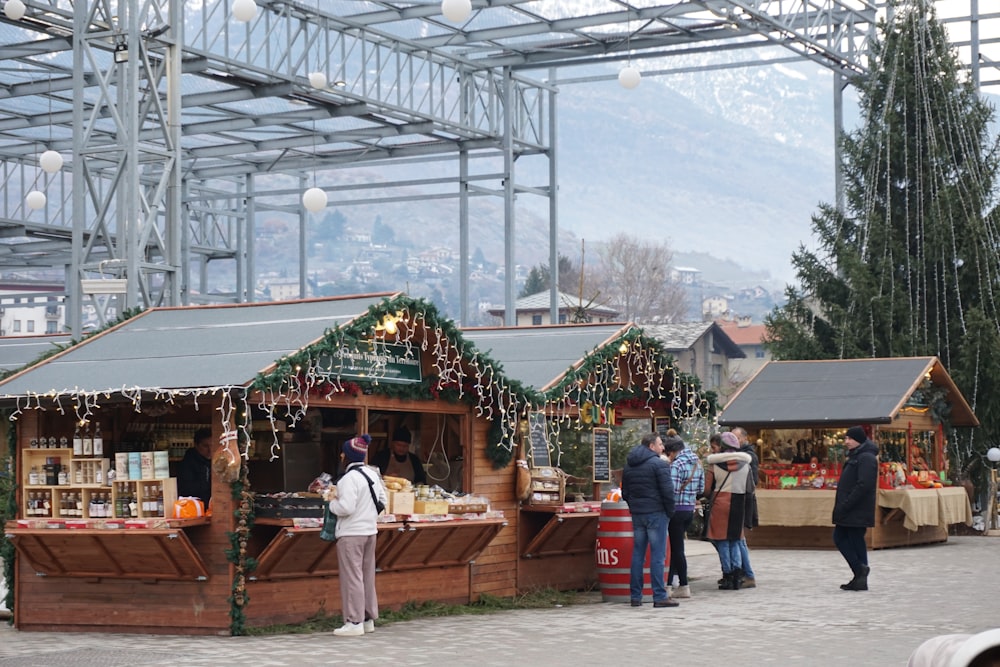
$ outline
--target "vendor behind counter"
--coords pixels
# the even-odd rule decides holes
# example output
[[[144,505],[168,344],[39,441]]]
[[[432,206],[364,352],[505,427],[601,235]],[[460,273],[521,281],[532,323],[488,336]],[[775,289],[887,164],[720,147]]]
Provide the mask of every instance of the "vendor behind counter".
[[[373,463],[377,466],[383,476],[399,477],[409,480],[415,485],[426,485],[427,480],[423,465],[418,456],[410,451],[412,436],[409,430],[405,426],[401,426],[394,431],[388,448],[381,451],[377,454]]]

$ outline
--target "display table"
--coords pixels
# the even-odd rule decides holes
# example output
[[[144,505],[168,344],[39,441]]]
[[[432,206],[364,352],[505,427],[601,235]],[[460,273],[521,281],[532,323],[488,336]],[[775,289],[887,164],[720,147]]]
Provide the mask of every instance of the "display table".
[[[154,527],[119,528],[97,527],[107,525],[106,521],[79,522],[79,527],[66,529],[64,521],[52,520],[48,528],[26,528],[18,526],[24,521],[9,521],[4,530],[17,551],[39,576],[114,579],[133,579],[146,581],[171,580],[206,580],[208,572],[200,554],[194,547],[183,529],[208,524],[209,518],[177,520],[157,520]]]
[[[450,603],[467,603],[473,599],[472,576],[481,567],[476,560],[509,523],[504,518],[478,518],[420,522],[379,522],[375,550],[379,604],[389,607],[415,600],[437,600]],[[339,608],[339,593],[337,543],[320,540],[321,526],[296,526],[294,520],[268,518],[254,523],[247,553],[257,561],[257,568],[250,574],[247,589],[254,604],[248,607],[248,617],[257,625],[293,622],[316,609],[317,604],[327,608]]]
[[[869,546],[873,549],[947,541],[947,526],[954,523],[971,524],[972,515],[966,492],[962,487],[946,487],[937,489],[879,489],[877,497],[876,524],[865,536]],[[748,544],[759,547],[764,546],[798,548],[832,548],[832,513],[836,491],[800,489],[780,490],[763,489],[756,492],[761,526],[746,533]]]

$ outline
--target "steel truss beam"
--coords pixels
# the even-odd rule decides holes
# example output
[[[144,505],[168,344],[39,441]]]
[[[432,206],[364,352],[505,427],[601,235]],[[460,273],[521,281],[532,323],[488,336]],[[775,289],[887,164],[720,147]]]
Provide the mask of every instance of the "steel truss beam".
[[[625,59],[647,59],[723,50],[752,53],[775,46],[820,63],[846,78],[864,73],[877,8],[870,0],[687,0],[646,7],[617,0],[589,15],[558,14],[559,9],[525,0],[474,0],[474,15],[461,27],[443,21],[437,3],[411,5],[385,0],[361,3],[259,0],[256,18],[245,24],[232,20],[229,0],[216,0],[186,7],[182,0],[27,0],[27,15],[18,22],[0,20],[20,36],[0,48],[8,76],[0,75],[0,172],[9,188],[0,202],[0,267],[68,266],[73,331],[78,334],[84,304],[100,308],[102,322],[124,306],[254,299],[253,226],[256,215],[270,211],[307,218],[297,195],[304,173],[323,180],[327,173],[358,165],[450,160],[460,166],[433,197],[458,197],[466,247],[469,201],[478,196],[503,197],[507,232],[506,262],[514,262],[514,193],[550,197],[554,217],[555,168],[543,184],[519,183],[515,165],[520,156],[536,155],[555,163],[554,110],[557,85],[536,80],[536,69],[553,82],[556,71]],[[123,297],[95,299],[83,294],[79,279],[103,276],[124,278],[129,286]],[[404,179],[369,185],[391,193],[338,198],[338,204],[416,199]],[[213,294],[211,264],[235,263],[238,287],[225,298]],[[41,174],[36,156],[47,147],[72,155],[72,164],[56,175]],[[49,202],[41,212],[25,209],[22,193],[34,186],[44,187]],[[312,88],[307,75],[319,71],[337,85]],[[489,165],[476,175],[470,160]]]

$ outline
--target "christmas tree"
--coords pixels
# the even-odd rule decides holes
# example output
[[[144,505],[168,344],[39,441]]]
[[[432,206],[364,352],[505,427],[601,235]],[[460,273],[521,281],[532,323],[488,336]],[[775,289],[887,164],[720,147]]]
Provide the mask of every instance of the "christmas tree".
[[[1000,307],[1000,251],[995,194],[997,171],[997,140],[988,134],[993,111],[965,75],[929,0],[907,0],[893,4],[889,20],[881,25],[868,76],[855,82],[860,92],[862,123],[843,138],[844,209],[822,204],[812,220],[818,251],[801,248],[791,258],[801,285],[786,289],[787,303],[767,317],[769,347],[776,359],[939,356],[982,423],[980,429],[949,429],[952,475],[977,475],[982,470],[983,454],[1000,431]]]

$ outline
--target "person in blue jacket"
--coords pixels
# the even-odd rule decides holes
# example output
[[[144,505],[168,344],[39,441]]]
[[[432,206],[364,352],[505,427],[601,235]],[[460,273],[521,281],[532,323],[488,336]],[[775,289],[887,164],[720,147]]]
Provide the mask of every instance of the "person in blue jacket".
[[[847,456],[839,480],[836,492],[832,517],[834,525],[833,538],[834,543],[852,570],[854,577],[840,588],[844,590],[860,591],[868,590],[869,567],[865,539],[866,529],[875,525],[875,512],[878,470],[878,447],[868,438],[862,426],[853,426],[847,430],[844,442],[847,449]]]
[[[667,532],[668,523],[674,511],[674,493],[668,461],[661,457],[664,447],[660,435],[654,432],[643,437],[640,443],[629,452],[622,475],[622,498],[628,504],[633,526],[633,547],[630,571],[630,598],[632,606],[642,606],[643,568],[647,550],[649,551],[649,568],[654,607],[677,607],[679,603],[670,598],[664,582],[664,566],[666,554]]]

